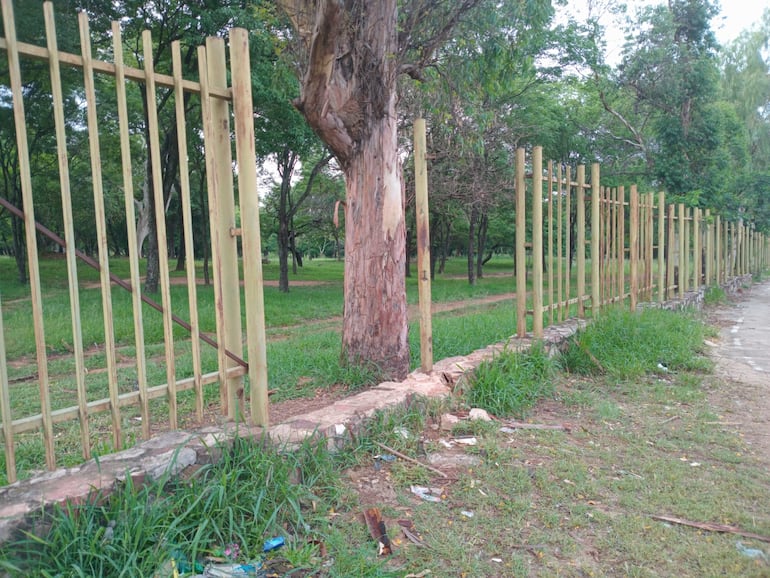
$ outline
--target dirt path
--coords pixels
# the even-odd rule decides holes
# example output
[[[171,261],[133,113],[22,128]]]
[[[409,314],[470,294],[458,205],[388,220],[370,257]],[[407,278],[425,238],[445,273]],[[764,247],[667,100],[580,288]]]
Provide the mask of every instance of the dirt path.
[[[722,421],[730,424],[738,430],[756,455],[770,467],[770,282],[767,281],[753,286],[730,305],[721,307],[710,313],[711,320],[720,327],[720,342],[713,348],[712,355],[718,365],[716,371],[722,385],[711,393],[711,401],[715,408],[724,413]]]

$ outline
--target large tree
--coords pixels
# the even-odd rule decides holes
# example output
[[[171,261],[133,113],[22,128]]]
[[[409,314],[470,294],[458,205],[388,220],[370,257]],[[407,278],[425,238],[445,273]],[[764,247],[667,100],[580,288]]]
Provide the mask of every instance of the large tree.
[[[407,338],[407,312],[404,275],[406,258],[404,204],[397,134],[396,95],[397,76],[403,72],[417,78],[461,17],[479,4],[480,0],[415,1],[404,7],[399,20],[396,0],[280,0],[300,39],[300,95],[295,104],[336,157],[346,180],[345,283],[342,360],[352,363],[366,362],[377,365],[385,377],[402,379],[409,371],[409,348]]]

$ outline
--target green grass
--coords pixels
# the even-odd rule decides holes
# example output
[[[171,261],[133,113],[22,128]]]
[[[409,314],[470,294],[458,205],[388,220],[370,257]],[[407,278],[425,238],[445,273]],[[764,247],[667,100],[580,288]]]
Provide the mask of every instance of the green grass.
[[[663,514],[697,521],[730,524],[761,535],[770,535],[770,517],[764,505],[770,488],[770,473],[752,457],[747,444],[730,428],[713,426],[719,411],[709,393],[729,386],[702,371],[698,344],[692,339],[682,350],[675,340],[700,330],[701,322],[693,316],[648,312],[598,322],[590,344],[599,344],[636,331],[638,325],[655,324],[662,351],[679,351],[678,370],[662,374],[652,368],[626,377],[607,371],[586,376],[565,372],[537,346],[530,354],[503,353],[475,374],[475,384],[497,401],[527,382],[528,421],[572,424],[571,432],[532,430],[500,431],[499,423],[463,422],[450,432],[438,429],[442,413],[468,408],[469,398],[439,401],[412,399],[405,407],[377,413],[358,431],[350,447],[334,455],[310,441],[291,453],[239,438],[221,461],[202,469],[190,481],[162,480],[141,489],[128,485],[104,502],[59,508],[36,521],[42,537],[19,536],[0,552],[3,567],[22,575],[101,576],[150,575],[173,556],[192,562],[237,542],[244,562],[257,556],[265,538],[281,534],[288,544],[270,563],[281,561],[284,575],[392,577],[429,571],[431,576],[675,576],[767,576],[767,566],[739,553],[734,535],[705,532],[653,520],[652,515]],[[385,452],[381,443],[419,461],[434,452],[469,453],[477,458],[477,465],[451,468],[448,479],[410,461],[380,462],[374,457]],[[381,557],[359,514],[363,506],[380,508],[395,550],[392,556]],[[442,502],[429,504],[410,494],[411,484],[442,487]],[[463,434],[478,438],[478,445],[448,451],[441,441]],[[593,349],[597,364],[611,368],[617,352],[606,346]],[[409,521],[426,546],[419,548],[401,535],[399,521]],[[768,549],[762,542],[739,538],[748,548]],[[538,395],[549,398],[545,406],[538,403]]]
[[[573,373],[582,374],[605,373],[615,378],[626,379],[642,376],[646,373],[685,370],[709,370],[711,363],[702,355],[707,329],[703,322],[693,315],[654,308],[649,308],[635,313],[617,307],[604,310],[593,323],[573,336],[563,357],[565,367]]]
[[[505,351],[489,361],[482,362],[469,380],[468,401],[469,406],[482,408],[499,417],[514,416],[520,417],[541,398],[552,391],[552,378],[558,366],[557,362],[550,358],[543,344],[535,343],[528,352]]]

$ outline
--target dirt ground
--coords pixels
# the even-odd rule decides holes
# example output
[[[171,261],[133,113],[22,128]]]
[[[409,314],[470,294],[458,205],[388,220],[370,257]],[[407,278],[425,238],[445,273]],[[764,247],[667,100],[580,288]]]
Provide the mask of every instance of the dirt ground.
[[[719,340],[709,343],[712,356],[717,365],[716,371],[720,385],[710,393],[710,400],[713,406],[721,410],[725,422],[741,434],[756,456],[770,468],[770,282],[766,281],[752,286],[727,305],[719,307],[709,312],[709,321],[720,328]]]

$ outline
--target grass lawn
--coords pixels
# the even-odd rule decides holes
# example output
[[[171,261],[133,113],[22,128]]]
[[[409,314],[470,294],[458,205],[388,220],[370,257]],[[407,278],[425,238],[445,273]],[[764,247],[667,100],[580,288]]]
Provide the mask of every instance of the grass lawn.
[[[268,575],[308,577],[552,577],[618,576],[655,577],[768,576],[767,544],[747,536],[703,530],[653,518],[665,515],[694,522],[725,524],[745,532],[770,537],[770,515],[765,504],[770,491],[770,473],[720,411],[733,386],[710,374],[710,362],[703,354],[703,339],[712,331],[697,318],[649,309],[638,316],[613,312],[576,337],[563,357],[550,359],[537,350],[529,355],[503,353],[476,374],[463,394],[442,403],[417,400],[404,409],[377,414],[351,446],[333,455],[311,443],[289,452],[240,439],[220,463],[207,466],[190,480],[162,480],[143,488],[125,487],[106,502],[59,509],[44,516],[40,526],[51,529],[39,539],[24,537],[0,549],[0,566],[23,575],[119,576],[124,574],[171,576],[171,557],[190,568],[214,557],[261,563]],[[373,508],[380,512],[393,554],[380,555],[362,513]],[[498,421],[467,421],[469,402],[496,410]],[[273,535],[285,538],[286,547],[263,557],[262,544]],[[432,488],[432,502],[417,496],[413,486]],[[658,371],[659,356],[664,354],[669,372]],[[402,460],[379,443],[413,459]],[[618,341],[618,334],[633,334],[635,339]],[[448,426],[447,414],[462,418]]]

